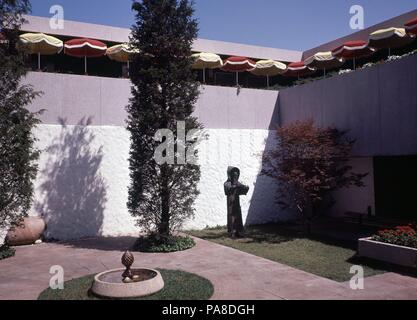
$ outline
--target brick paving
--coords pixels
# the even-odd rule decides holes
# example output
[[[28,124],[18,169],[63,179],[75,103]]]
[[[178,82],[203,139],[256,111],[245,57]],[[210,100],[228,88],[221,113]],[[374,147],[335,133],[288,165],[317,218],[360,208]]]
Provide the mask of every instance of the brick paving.
[[[395,300],[400,299],[417,300],[417,278],[393,273],[388,273],[366,278],[364,290],[351,290],[348,283],[340,283],[298,270],[294,268],[196,238],[197,246],[193,249],[182,252],[162,254],[135,253],[135,266],[181,270],[198,274],[210,280],[215,287],[214,300],[283,300],[315,300],[319,299],[344,300],[371,299]],[[48,286],[50,277],[49,270],[52,265],[60,265],[64,268],[66,280],[121,267],[120,260],[123,251],[132,246],[135,238],[118,238],[116,239],[88,239],[65,244],[59,243],[48,243],[34,246],[18,247],[16,257],[0,261],[0,300],[34,300]]]

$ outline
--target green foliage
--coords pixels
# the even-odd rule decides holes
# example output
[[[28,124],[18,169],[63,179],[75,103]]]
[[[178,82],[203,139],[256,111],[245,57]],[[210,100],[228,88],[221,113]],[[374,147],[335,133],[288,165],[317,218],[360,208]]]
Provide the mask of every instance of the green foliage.
[[[148,297],[129,299],[127,300],[169,300],[173,301],[184,300],[206,300],[210,299],[214,292],[214,287],[210,281],[197,275],[182,271],[172,270],[159,270],[163,278],[165,285],[164,289],[157,293]],[[57,290],[47,289],[40,294],[38,300],[100,300],[100,299],[92,295],[90,291],[95,275],[91,275],[66,282],[65,281],[64,290]]]
[[[141,52],[133,61],[130,75],[133,85],[131,103],[127,106],[128,116],[128,129],[131,135],[130,168],[131,184],[129,189],[128,208],[140,227],[148,232],[168,236],[180,228],[185,220],[194,216],[193,204],[199,193],[197,186],[200,179],[200,169],[198,165],[158,164],[154,159],[155,150],[162,143],[153,139],[160,128],[171,130],[177,138],[177,121],[185,121],[187,131],[202,128],[196,118],[192,116],[199,93],[199,84],[192,69],[192,45],[197,36],[197,22],[193,17],[194,9],[188,0],[168,0],[164,1],[144,0],[133,2],[133,8],[136,12],[136,24],[132,28],[131,46]],[[187,141],[184,147],[189,147],[193,142]],[[181,143],[176,139],[176,144]]]
[[[349,162],[354,141],[347,139],[346,133],[334,128],[323,128],[315,127],[312,120],[296,122],[277,130],[277,145],[275,149],[265,153],[264,159],[265,165],[262,174],[275,179],[278,185],[277,201],[284,209],[289,208],[298,210],[303,217],[310,220],[322,210],[324,205],[330,205],[335,203],[331,200],[331,193],[342,188],[352,186],[363,187],[363,179],[367,174],[353,173]]]
[[[224,230],[222,229],[227,228],[227,226],[223,226],[219,225],[212,227],[211,227],[207,225],[207,226],[203,229],[208,231],[213,230],[211,231],[218,230]]]
[[[191,237],[171,236],[166,237],[155,234],[150,236],[141,238],[137,241],[135,245],[135,249],[142,252],[159,253],[167,253],[172,252],[183,251],[191,248],[196,245],[195,241]]]
[[[0,246],[0,260],[6,259],[14,256],[15,255],[15,251],[14,249],[9,247],[5,245],[4,246]]]
[[[36,140],[32,133],[32,129],[38,124],[37,113],[30,112],[26,107],[39,93],[33,91],[32,87],[27,85],[21,85],[21,79],[27,72],[25,65],[25,54],[16,49],[19,29],[24,20],[22,16],[30,11],[30,3],[26,0],[0,0],[0,32],[5,40],[0,43],[0,170],[0,228],[5,228],[17,223],[26,216],[31,205],[33,192],[33,181],[37,173],[37,160],[40,152],[33,146]]]

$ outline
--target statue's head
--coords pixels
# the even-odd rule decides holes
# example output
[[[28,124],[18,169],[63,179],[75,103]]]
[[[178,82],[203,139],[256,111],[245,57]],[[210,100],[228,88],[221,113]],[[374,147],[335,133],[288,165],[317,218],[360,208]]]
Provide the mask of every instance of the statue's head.
[[[240,170],[238,168],[234,167],[229,167],[228,172],[228,176],[229,180],[233,182],[237,182],[239,180],[240,174]]]
[[[239,172],[237,171],[233,171],[232,174],[232,180],[233,182],[237,182],[239,179]]]

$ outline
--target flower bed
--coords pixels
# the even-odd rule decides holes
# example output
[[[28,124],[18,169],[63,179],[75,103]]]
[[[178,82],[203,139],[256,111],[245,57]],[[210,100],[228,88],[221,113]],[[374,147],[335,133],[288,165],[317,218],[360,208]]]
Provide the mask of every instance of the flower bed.
[[[382,261],[410,268],[417,268],[417,226],[414,224],[409,224],[411,225],[398,227],[390,230],[382,230],[376,235],[372,237],[359,240],[358,253],[359,257],[365,257]]]
[[[376,235],[372,237],[372,240],[385,243],[391,244],[408,247],[417,249],[417,225],[413,224],[409,224],[408,226],[400,226],[390,230],[382,230]]]

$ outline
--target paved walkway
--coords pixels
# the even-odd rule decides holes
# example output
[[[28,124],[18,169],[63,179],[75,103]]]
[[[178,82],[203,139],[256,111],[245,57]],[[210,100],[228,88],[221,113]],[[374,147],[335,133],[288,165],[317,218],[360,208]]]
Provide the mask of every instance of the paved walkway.
[[[136,265],[155,268],[179,269],[198,274],[211,280],[215,288],[213,299],[223,300],[276,299],[310,299],[408,299],[417,300],[417,278],[390,273],[367,278],[365,282],[365,290],[355,291],[350,289],[348,283],[339,283],[326,279],[277,263],[229,248],[205,241],[197,239],[197,246],[189,251],[166,254],[155,254],[135,253]],[[120,260],[123,251],[134,243],[134,238],[119,238],[117,239],[95,239],[79,241],[68,244],[42,244],[37,246],[19,247],[15,257],[0,262],[0,299],[35,299],[49,284],[50,275],[49,270],[52,265],[61,265],[65,271],[65,281],[70,279],[121,267]]]

